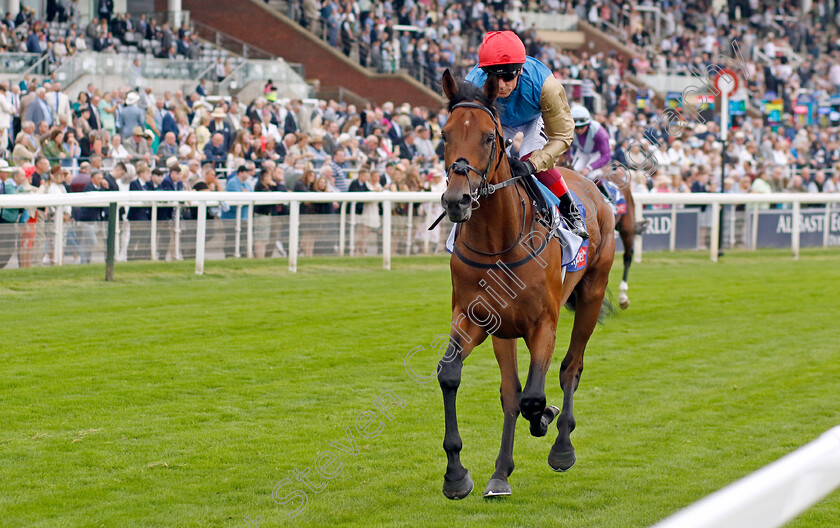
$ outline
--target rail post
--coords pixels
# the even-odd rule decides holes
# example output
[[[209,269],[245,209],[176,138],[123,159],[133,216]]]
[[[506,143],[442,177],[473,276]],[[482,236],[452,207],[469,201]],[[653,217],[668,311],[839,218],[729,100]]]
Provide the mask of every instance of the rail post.
[[[116,202],[109,202],[108,230],[106,252],[106,266],[105,281],[113,281],[113,274],[115,254],[116,234],[116,225],[118,221],[117,216],[117,206]]]
[[[289,247],[288,251],[289,259],[289,271],[296,274],[297,268],[297,263],[299,243],[300,211],[300,202],[293,200],[290,203],[289,243]]]
[[[202,200],[198,204],[198,213],[196,233],[196,256],[195,273],[201,275],[204,273],[205,248],[206,228],[206,218],[207,202]]]
[[[383,201],[383,268],[387,270],[391,270],[391,224],[392,204],[390,200]]]

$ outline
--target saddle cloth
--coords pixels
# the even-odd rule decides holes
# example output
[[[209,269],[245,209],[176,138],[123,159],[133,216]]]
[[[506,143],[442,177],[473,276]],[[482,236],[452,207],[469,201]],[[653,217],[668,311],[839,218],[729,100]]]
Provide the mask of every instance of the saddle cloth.
[[[618,215],[627,214],[627,206],[626,201],[618,185],[611,181],[607,181],[606,186],[610,194],[614,214]]]

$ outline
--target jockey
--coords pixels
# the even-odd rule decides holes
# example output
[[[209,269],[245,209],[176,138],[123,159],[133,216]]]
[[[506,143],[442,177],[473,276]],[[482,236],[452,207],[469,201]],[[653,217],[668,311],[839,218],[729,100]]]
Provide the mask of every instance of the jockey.
[[[560,199],[560,211],[573,233],[583,238],[588,238],[586,227],[559,170],[554,167],[559,157],[568,150],[572,142],[573,124],[564,88],[554,77],[548,67],[526,54],[524,45],[517,35],[510,31],[496,31],[486,33],[479,50],[479,63],[466,77],[467,81],[482,88],[489,74],[498,78],[499,86],[497,104],[500,109],[500,119],[505,139],[512,139],[520,130],[524,135],[520,151],[521,160],[511,158],[511,168],[515,175],[534,176]]]
[[[608,202],[612,202],[609,192],[604,181],[598,177],[603,173],[602,168],[611,162],[611,153],[609,145],[609,136],[606,130],[597,121],[593,121],[589,112],[584,106],[575,106],[571,110],[575,133],[573,142],[574,152],[572,168],[595,183]]]

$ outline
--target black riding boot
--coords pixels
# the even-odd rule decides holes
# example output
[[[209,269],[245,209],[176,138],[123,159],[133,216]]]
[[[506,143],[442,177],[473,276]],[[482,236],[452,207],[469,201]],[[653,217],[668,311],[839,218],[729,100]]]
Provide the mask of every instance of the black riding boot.
[[[590,238],[587,232],[585,223],[582,218],[576,204],[571,198],[570,193],[567,192],[558,198],[560,199],[559,207],[561,214],[566,220],[572,232],[576,235],[584,239]]]
[[[605,197],[608,203],[612,203],[613,201],[605,182],[605,181],[599,178],[594,178],[594,182],[600,191]]]

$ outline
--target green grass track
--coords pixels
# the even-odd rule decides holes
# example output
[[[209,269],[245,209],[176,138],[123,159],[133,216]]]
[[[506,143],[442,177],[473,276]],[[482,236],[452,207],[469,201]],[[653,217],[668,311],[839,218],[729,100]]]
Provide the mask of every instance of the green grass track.
[[[102,265],[0,271],[0,527],[334,527],[644,527],[788,453],[840,422],[840,251],[806,250],[796,262],[785,251],[729,252],[715,265],[705,253],[647,254],[631,271],[630,308],[598,328],[591,339],[575,404],[577,465],[566,474],[553,473],[545,462],[557,429],[544,438],[530,437],[526,421],[518,422],[511,498],[486,502],[480,495],[493,470],[502,431],[498,370],[489,342],[476,349],[466,363],[457,401],[465,462],[477,489],[464,501],[447,501],[441,492],[444,469],[442,399],[437,382],[418,384],[403,369],[406,353],[422,345],[411,364],[416,372],[433,372],[436,358],[429,342],[448,329],[450,292],[447,257],[394,258],[392,272],[381,270],[381,259],[302,259],[294,275],[283,260],[208,262],[205,276],[195,276],[192,263],[117,264],[114,283],[105,283]],[[840,525],[840,492],[835,492],[791,524],[795,528],[826,528]],[[560,405],[559,365],[568,342],[572,316],[564,312],[558,330],[558,345],[547,383],[548,402]],[[405,406],[383,405],[391,420],[373,402],[386,389],[399,396]],[[527,372],[528,352],[520,341],[520,374]],[[366,439],[355,425],[370,418],[367,431],[380,430]],[[294,470],[306,473],[315,491],[295,479]],[[286,515],[302,504],[295,490],[308,501],[293,519]],[[614,291],[621,277],[618,262],[611,278]],[[316,475],[316,460],[334,479]]]

